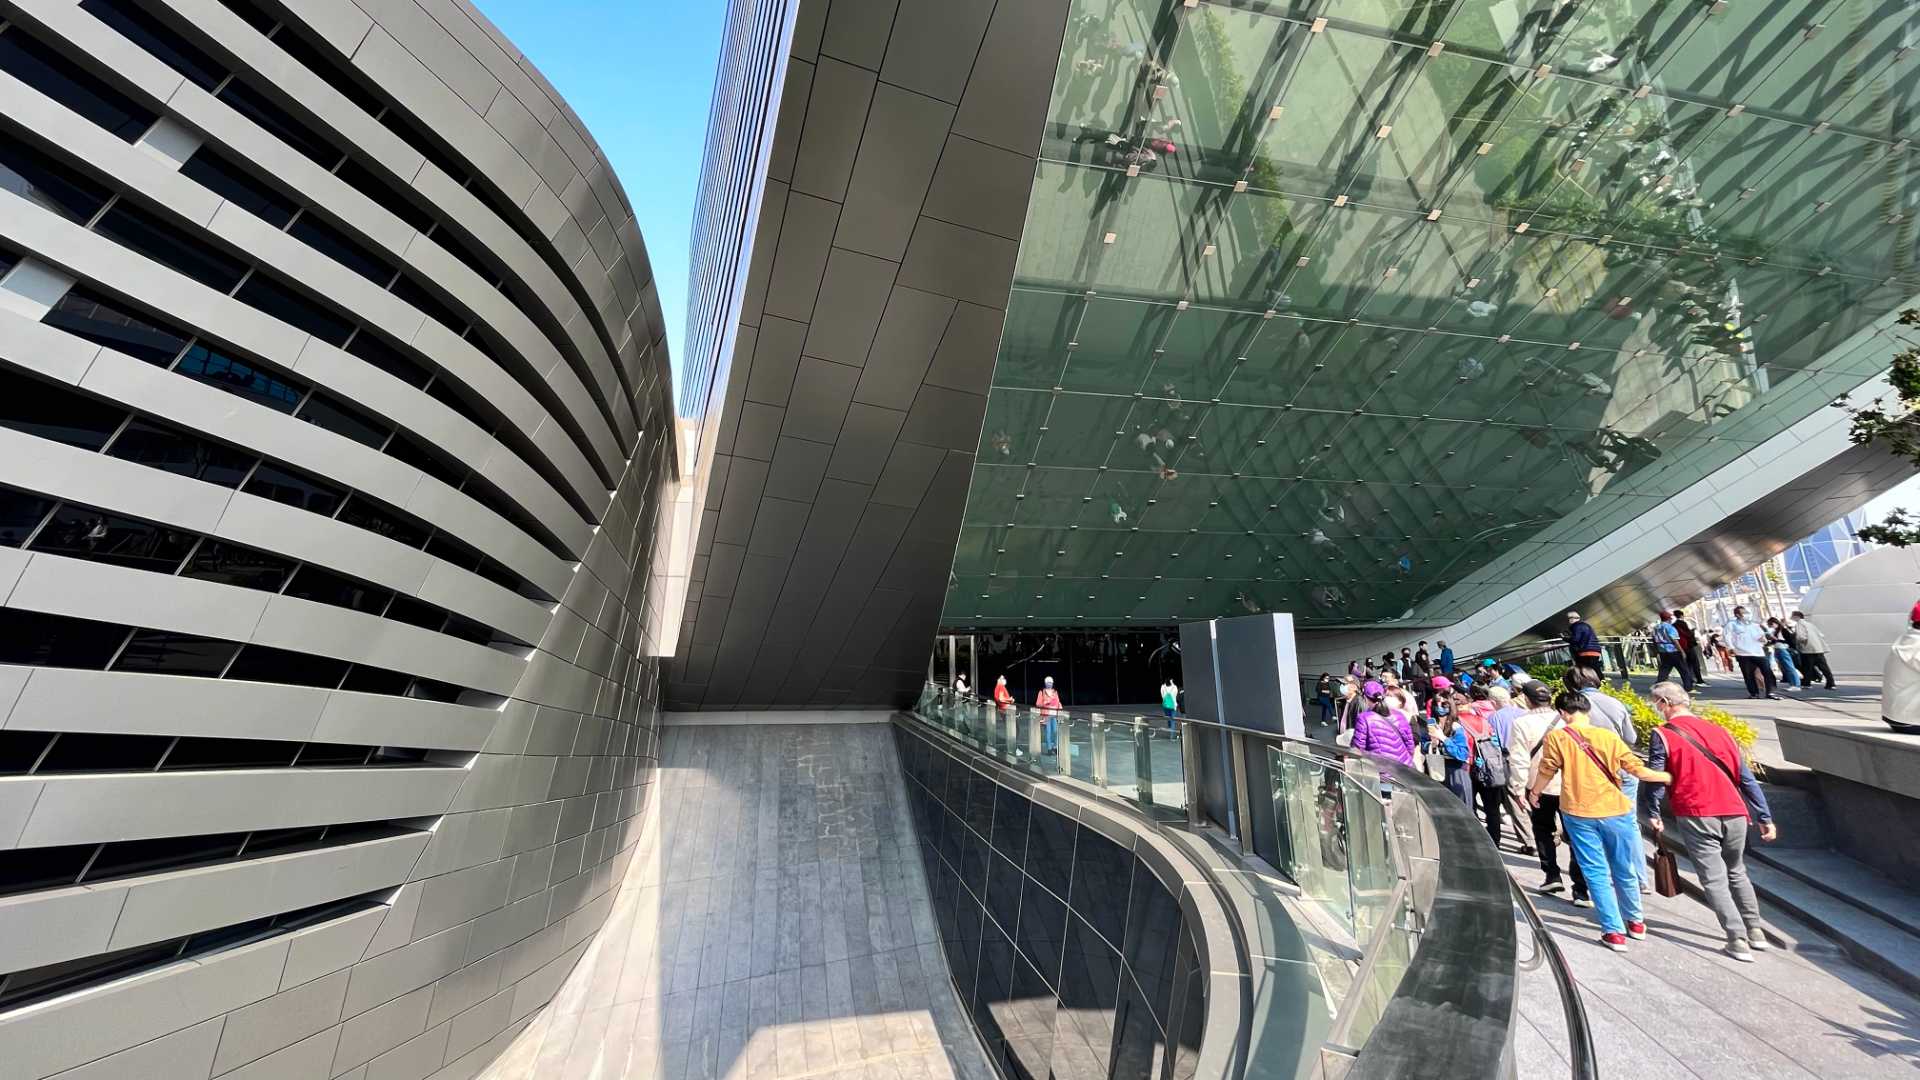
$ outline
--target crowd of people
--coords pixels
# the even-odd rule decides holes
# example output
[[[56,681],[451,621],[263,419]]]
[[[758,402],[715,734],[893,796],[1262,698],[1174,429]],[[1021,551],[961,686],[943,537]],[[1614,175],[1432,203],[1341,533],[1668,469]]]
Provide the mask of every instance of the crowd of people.
[[[1648,934],[1641,898],[1651,885],[1642,845],[1642,825],[1686,854],[1726,935],[1726,954],[1743,962],[1768,945],[1742,858],[1750,823],[1766,841],[1777,835],[1764,794],[1731,735],[1692,713],[1691,691],[1706,680],[1709,659],[1725,674],[1738,665],[1751,696],[1775,696],[1775,665],[1790,688],[1821,676],[1833,688],[1824,635],[1800,612],[1759,624],[1737,606],[1732,620],[1701,639],[1680,612],[1663,612],[1648,637],[1660,669],[1648,698],[1662,722],[1644,737],[1636,730],[1628,706],[1605,690],[1606,652],[1601,639],[1577,612],[1567,612],[1570,664],[1560,685],[1548,685],[1518,665],[1485,658],[1463,664],[1444,640],[1425,641],[1373,658],[1352,660],[1343,676],[1322,672],[1312,693],[1322,721],[1341,745],[1424,773],[1441,782],[1483,823],[1496,847],[1508,838],[1521,854],[1537,858],[1542,875],[1537,891],[1592,911],[1606,947],[1620,952]],[[1045,679],[1032,705],[1044,719],[1044,752],[1056,752],[1055,719],[1065,707],[1051,677]],[[1169,677],[1159,689],[1169,727],[1177,725],[1181,688]],[[1004,675],[997,678],[990,699],[1002,710],[1016,705]],[[964,678],[954,688],[968,694]]]
[[[1567,669],[1563,686],[1551,686],[1511,666],[1485,660],[1471,672],[1419,665],[1420,650],[1407,652],[1414,663],[1410,677],[1388,656],[1375,672],[1347,676],[1334,691],[1331,675],[1322,677],[1322,710],[1338,716],[1338,742],[1441,779],[1484,824],[1497,847],[1509,819],[1519,852],[1537,857],[1542,873],[1538,891],[1593,911],[1604,945],[1618,952],[1648,935],[1641,898],[1651,885],[1641,840],[1641,821],[1658,837],[1670,834],[1688,858],[1726,935],[1725,952],[1736,960],[1752,961],[1754,950],[1768,947],[1742,857],[1750,820],[1766,841],[1776,836],[1767,802],[1738,746],[1723,728],[1694,716],[1688,686],[1663,678],[1649,693],[1662,722],[1642,739],[1625,704],[1605,691],[1599,667],[1582,662]],[[1569,848],[1564,874],[1558,847]]]

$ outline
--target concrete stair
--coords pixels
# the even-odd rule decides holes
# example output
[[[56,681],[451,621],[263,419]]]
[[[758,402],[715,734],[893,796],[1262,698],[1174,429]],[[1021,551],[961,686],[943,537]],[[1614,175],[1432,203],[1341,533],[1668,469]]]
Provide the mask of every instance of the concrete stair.
[[[1750,849],[1747,865],[1750,878],[1761,898],[1785,911],[1832,939],[1855,962],[1912,993],[1920,994],[1920,900],[1873,871],[1837,853],[1779,849],[1764,852]]]

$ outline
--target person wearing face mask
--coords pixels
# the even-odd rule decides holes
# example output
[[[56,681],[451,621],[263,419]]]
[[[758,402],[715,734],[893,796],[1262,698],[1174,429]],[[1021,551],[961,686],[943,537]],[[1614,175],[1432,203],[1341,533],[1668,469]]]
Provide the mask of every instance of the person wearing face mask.
[[[1340,682],[1338,689],[1339,699],[1336,706],[1337,717],[1336,732],[1348,732],[1352,730],[1359,709],[1363,707],[1359,696],[1360,680],[1350,676]]]
[[[1036,696],[1035,708],[1041,711],[1045,719],[1044,747],[1046,752],[1054,752],[1056,748],[1057,713],[1063,706],[1060,696],[1054,686],[1054,680],[1051,676],[1044,678],[1043,687]]]
[[[1368,682],[1360,695],[1365,707],[1357,715],[1352,744],[1353,748],[1403,765],[1412,766],[1415,744],[1406,713],[1395,707],[1388,691],[1377,682]]]
[[[1330,673],[1322,672],[1317,681],[1315,689],[1315,701],[1320,710],[1320,721],[1323,726],[1331,724],[1334,712],[1333,681]]]

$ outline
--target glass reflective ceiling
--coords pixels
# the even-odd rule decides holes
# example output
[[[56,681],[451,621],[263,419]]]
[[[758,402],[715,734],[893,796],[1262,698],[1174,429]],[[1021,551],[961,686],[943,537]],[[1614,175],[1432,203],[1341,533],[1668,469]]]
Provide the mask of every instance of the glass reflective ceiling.
[[[1187,5],[1183,0],[1075,0],[1060,60],[944,621],[952,625],[1158,622],[1283,609],[1312,626],[1454,619],[1527,581],[1884,369],[1893,350],[1875,327],[1916,294],[1913,147],[1920,9],[1906,0],[1288,0]]]

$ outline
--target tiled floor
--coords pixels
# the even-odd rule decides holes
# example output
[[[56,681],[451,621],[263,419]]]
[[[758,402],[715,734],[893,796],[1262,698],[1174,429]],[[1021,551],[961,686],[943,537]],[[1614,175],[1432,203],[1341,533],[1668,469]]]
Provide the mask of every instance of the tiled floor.
[[[575,1080],[839,1077],[893,1080],[985,1080],[992,1075],[951,990],[901,794],[897,757],[886,724],[668,728],[653,817],[608,923],[556,997],[486,1074],[489,1080]]]
[[[1737,962],[1719,952],[1725,938],[1705,903],[1685,895],[1669,899],[1653,895],[1643,899],[1650,936],[1621,956],[1600,946],[1590,910],[1545,897],[1535,900],[1544,920],[1554,932],[1583,993],[1603,1075],[1685,1080],[1729,1076],[1752,1080],[1920,1080],[1920,1002],[1851,962],[1836,946],[1762,901],[1763,918],[1792,941],[1790,947],[1762,953],[1753,964]],[[1565,1024],[1550,976],[1544,968],[1522,975],[1516,1051],[1520,1077],[1567,1076]],[[1508,868],[1529,888],[1542,879],[1536,860],[1507,852]]]

